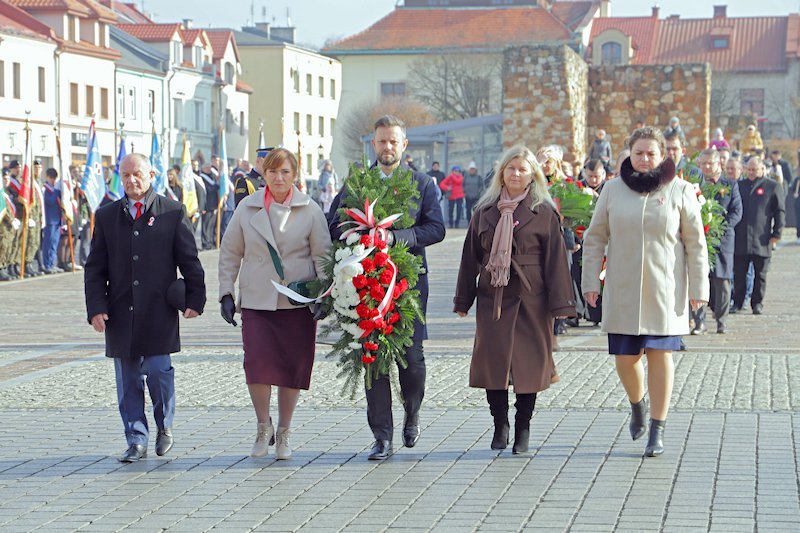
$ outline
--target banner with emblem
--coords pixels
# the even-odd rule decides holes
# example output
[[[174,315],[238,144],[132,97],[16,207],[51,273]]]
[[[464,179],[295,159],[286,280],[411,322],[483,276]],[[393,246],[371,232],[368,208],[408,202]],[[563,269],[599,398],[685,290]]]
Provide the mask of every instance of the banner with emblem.
[[[82,182],[81,187],[85,195],[87,202],[92,213],[96,211],[102,201],[106,191],[106,186],[103,175],[102,161],[100,155],[95,132],[95,121],[92,119],[89,130],[89,142],[87,152],[87,160]]]
[[[198,212],[198,199],[196,189],[196,181],[195,174],[192,168],[190,152],[190,143],[184,136],[181,163],[181,173],[180,178],[183,191],[183,202],[186,208],[187,214],[190,219],[194,217]]]

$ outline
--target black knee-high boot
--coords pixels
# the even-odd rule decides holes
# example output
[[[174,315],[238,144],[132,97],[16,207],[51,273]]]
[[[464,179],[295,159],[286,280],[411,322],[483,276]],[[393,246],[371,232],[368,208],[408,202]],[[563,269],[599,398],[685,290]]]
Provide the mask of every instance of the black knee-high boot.
[[[494,421],[494,434],[491,445],[491,449],[496,450],[501,450],[507,448],[509,437],[509,429],[508,412],[509,408],[508,399],[508,390],[492,390],[486,389],[486,395],[490,408],[490,412]]]
[[[512,450],[514,454],[524,453],[528,451],[530,421],[535,407],[536,393],[531,393],[527,394],[516,394],[516,400],[515,405],[516,409],[515,422],[515,437]]]

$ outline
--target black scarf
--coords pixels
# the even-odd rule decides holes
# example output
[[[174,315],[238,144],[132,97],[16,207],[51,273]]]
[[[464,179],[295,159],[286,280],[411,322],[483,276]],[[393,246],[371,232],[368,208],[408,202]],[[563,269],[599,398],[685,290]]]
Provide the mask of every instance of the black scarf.
[[[666,158],[660,165],[651,171],[645,172],[637,172],[633,169],[630,158],[626,158],[621,165],[620,176],[623,181],[630,189],[641,194],[653,192],[668,183],[675,178],[676,172],[675,164],[670,158]]]

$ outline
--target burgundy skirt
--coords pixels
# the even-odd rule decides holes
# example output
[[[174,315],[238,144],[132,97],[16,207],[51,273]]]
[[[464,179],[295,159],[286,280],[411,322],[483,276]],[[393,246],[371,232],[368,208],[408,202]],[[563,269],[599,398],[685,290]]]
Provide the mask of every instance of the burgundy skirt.
[[[247,384],[264,384],[299,389],[308,390],[314,361],[315,349],[316,324],[308,307],[292,309],[282,309],[273,311],[242,309],[242,332],[244,352],[244,368]]]

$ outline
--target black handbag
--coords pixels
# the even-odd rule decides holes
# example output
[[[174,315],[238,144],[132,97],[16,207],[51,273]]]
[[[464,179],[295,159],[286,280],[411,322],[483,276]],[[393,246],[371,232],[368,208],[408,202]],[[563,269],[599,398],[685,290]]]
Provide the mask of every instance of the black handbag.
[[[319,284],[318,280],[296,281],[285,283],[284,278],[284,272],[281,260],[275,248],[268,242],[267,243],[273,264],[280,278],[280,282],[289,289],[306,298],[315,298],[314,291],[319,291]],[[304,303],[288,298],[289,303],[295,306],[306,306],[310,304]]]

